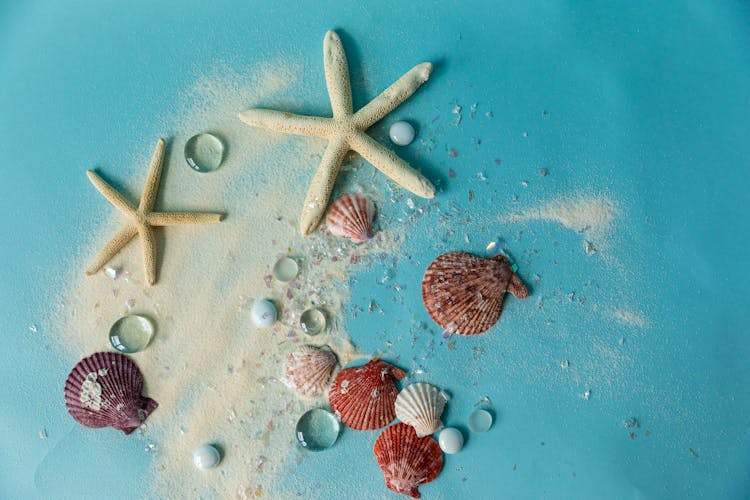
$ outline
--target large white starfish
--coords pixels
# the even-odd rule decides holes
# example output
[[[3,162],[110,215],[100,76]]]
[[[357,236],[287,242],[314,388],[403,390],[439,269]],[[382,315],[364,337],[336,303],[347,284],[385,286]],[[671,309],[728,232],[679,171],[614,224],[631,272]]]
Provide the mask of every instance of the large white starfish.
[[[129,219],[128,224],[113,237],[91,264],[85,272],[90,275],[94,274],[110,260],[137,235],[141,238],[143,253],[144,270],[147,283],[152,286],[156,281],[156,241],[152,227],[159,226],[216,223],[222,221],[223,215],[216,213],[172,212],[154,212],[163,166],[165,149],[165,140],[159,139],[150,164],[144,189],[138,206],[133,205],[91,169],[87,171],[88,178],[100,193],[116,208]]]
[[[329,142],[309,189],[300,217],[300,231],[305,236],[309,235],[318,225],[325,211],[344,157],[349,150],[354,150],[370,163],[398,184],[417,195],[426,198],[434,198],[435,190],[431,182],[391,151],[367,135],[365,131],[406,100],[428,79],[432,70],[432,64],[428,62],[417,65],[356,113],[353,112],[352,98],[347,59],[340,39],[334,31],[327,31],[324,40],[324,63],[326,83],[334,117],[307,116],[266,109],[250,109],[239,114],[240,119],[251,126],[262,127],[285,133],[326,138]]]

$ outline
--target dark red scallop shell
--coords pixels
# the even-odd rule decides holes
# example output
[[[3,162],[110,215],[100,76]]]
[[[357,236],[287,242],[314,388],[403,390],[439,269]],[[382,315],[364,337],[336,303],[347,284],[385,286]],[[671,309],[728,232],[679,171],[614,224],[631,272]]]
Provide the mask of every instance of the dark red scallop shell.
[[[340,419],[344,425],[356,430],[373,430],[386,426],[395,419],[395,402],[398,392],[394,381],[399,380],[406,375],[404,371],[379,359],[374,359],[362,366],[344,369],[339,372],[329,392],[329,403],[331,408]]]
[[[377,439],[374,445],[373,451],[378,464],[383,472],[387,488],[413,498],[420,498],[419,486],[434,480],[440,472],[443,466],[443,457],[438,443],[430,437],[418,437],[413,427],[403,423],[397,423],[385,429]]]
[[[131,433],[141,425],[152,411],[158,406],[157,402],[141,395],[144,382],[141,372],[132,360],[123,354],[108,352],[99,352],[85,358],[74,367],[67,378],[65,386],[65,399],[68,410],[75,420],[87,427],[96,428],[111,426],[127,434]]]

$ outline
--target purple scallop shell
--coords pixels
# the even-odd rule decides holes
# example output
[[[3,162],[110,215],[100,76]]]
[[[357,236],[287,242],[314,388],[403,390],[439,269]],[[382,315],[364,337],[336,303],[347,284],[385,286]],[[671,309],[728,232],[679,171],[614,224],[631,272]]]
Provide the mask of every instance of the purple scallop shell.
[[[99,352],[85,358],[74,367],[67,378],[65,386],[65,395],[66,405],[71,416],[82,425],[93,428],[111,426],[128,435],[139,427],[148,416],[159,404],[155,401],[141,395],[144,382],[141,372],[133,361],[125,355],[111,352]]]

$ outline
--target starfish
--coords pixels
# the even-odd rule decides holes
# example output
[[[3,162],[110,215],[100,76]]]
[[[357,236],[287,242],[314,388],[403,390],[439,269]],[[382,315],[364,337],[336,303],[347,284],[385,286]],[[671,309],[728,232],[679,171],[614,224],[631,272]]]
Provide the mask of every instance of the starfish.
[[[129,223],[108,242],[86,271],[88,275],[94,274],[108,262],[138,234],[142,243],[145,275],[149,285],[156,283],[156,243],[153,228],[157,226],[166,226],[192,224],[219,223],[224,215],[216,213],[162,212],[153,212],[159,188],[164,159],[165,143],[164,139],[159,139],[150,164],[145,185],[138,207],[134,206],[117,191],[92,170],[87,171],[88,178],[100,193],[116,208],[129,219]]]
[[[433,66],[428,62],[418,64],[365,106],[354,114],[347,58],[340,39],[334,31],[327,31],[324,40],[324,65],[327,88],[334,117],[307,116],[266,109],[252,109],[242,112],[239,116],[242,121],[254,127],[261,127],[284,133],[325,138],[328,144],[308,191],[300,219],[300,231],[304,237],[309,235],[318,225],[324,213],[342,163],[347,152],[353,150],[395,182],[416,195],[426,198],[434,198],[435,188],[426,178],[391,151],[367,135],[365,131],[410,97],[429,77]]]

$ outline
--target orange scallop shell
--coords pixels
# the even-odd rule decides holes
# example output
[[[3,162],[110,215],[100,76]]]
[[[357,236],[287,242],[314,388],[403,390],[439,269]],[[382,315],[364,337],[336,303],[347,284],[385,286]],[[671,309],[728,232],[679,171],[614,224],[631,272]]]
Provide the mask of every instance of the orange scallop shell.
[[[375,214],[375,208],[373,202],[365,196],[356,194],[348,194],[340,197],[331,205],[326,216],[326,225],[329,231],[336,236],[347,238],[357,243],[361,243],[368,240],[372,237],[373,221]]]
[[[437,324],[448,332],[464,335],[473,335],[485,332],[498,321],[502,313],[503,301],[506,291],[521,299],[528,297],[528,291],[514,271],[505,256],[499,255],[489,259],[481,258],[465,252],[452,252],[441,255],[432,262],[426,271],[422,283],[422,298],[428,313]]]
[[[383,472],[387,488],[413,498],[420,498],[418,486],[433,481],[439,474],[443,466],[443,459],[441,450],[437,442],[429,436],[420,438],[412,427],[403,423],[397,423],[385,429],[377,439],[374,445],[373,451],[378,464]]]
[[[303,345],[288,356],[285,370],[288,384],[299,394],[306,397],[318,397],[323,395],[330,385],[334,373],[338,366],[338,360],[335,353],[325,346],[323,348],[311,345]]]
[[[394,381],[399,380],[406,375],[404,371],[379,359],[374,359],[362,366],[344,369],[337,375],[329,392],[329,403],[331,408],[340,419],[343,424],[355,430],[374,430],[388,425],[395,417],[395,400],[399,394]]]

